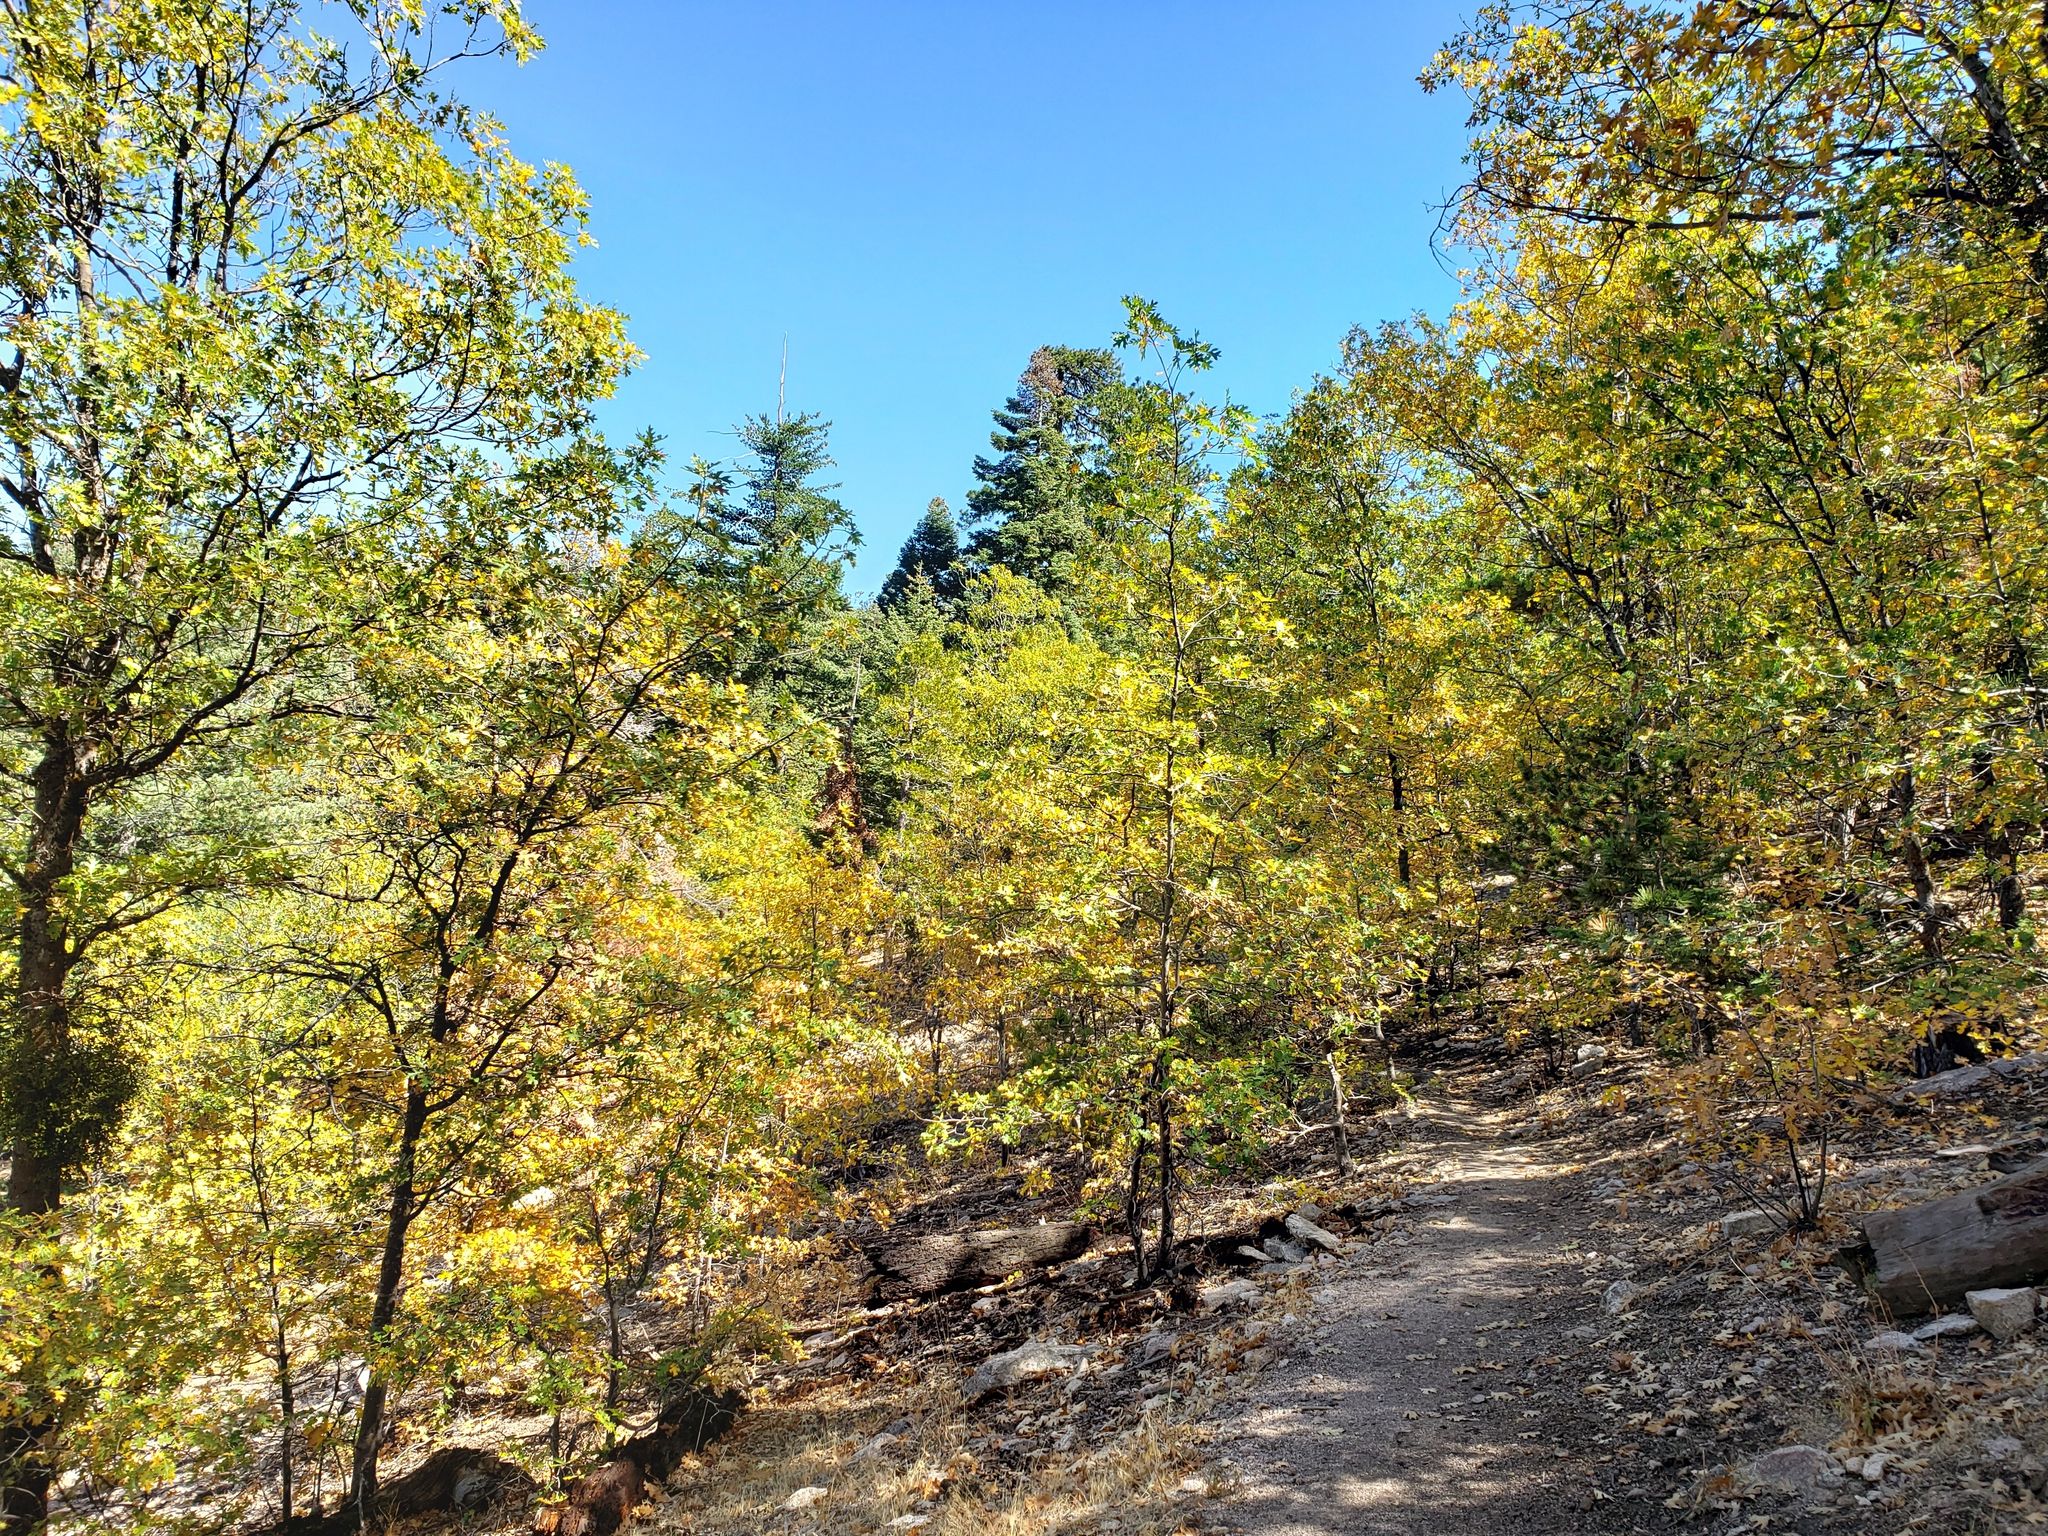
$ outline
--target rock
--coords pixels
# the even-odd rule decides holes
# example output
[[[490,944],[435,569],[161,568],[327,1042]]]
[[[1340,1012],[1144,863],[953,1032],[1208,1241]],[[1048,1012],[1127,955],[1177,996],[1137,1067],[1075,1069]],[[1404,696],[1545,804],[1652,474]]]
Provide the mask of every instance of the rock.
[[[1146,1335],[1139,1342],[1137,1363],[1142,1367],[1172,1356],[1177,1348],[1178,1335],[1170,1332],[1159,1332]]]
[[[1746,1209],[1725,1213],[1717,1222],[1719,1235],[1726,1240],[1745,1239],[1776,1235],[1782,1228],[1782,1222],[1772,1213],[1759,1209]]]
[[[781,1508],[786,1511],[800,1511],[812,1508],[827,1496],[828,1490],[822,1486],[812,1485],[796,1489],[783,1503]]]
[[[1240,1244],[1233,1252],[1234,1256],[1239,1257],[1262,1264],[1268,1262],[1270,1257],[1263,1249],[1254,1247],[1249,1244]]]
[[[1888,1453],[1876,1452],[1864,1459],[1859,1471],[1861,1476],[1866,1482],[1873,1483],[1881,1482],[1888,1459]]]
[[[1876,1356],[1896,1356],[1925,1354],[1925,1345],[1911,1334],[1896,1330],[1887,1330],[1876,1333],[1864,1340],[1860,1347],[1865,1354]]]
[[[1990,1461],[2001,1462],[2022,1456],[2025,1448],[2021,1441],[2011,1435],[1999,1434],[1988,1438],[1981,1447],[1983,1455]]]
[[[1625,1278],[1614,1281],[1605,1291],[1602,1298],[1602,1308],[1611,1315],[1618,1315],[1626,1311],[1641,1293],[1642,1288],[1631,1280]]]
[[[1259,1287],[1252,1280],[1239,1280],[1202,1288],[1198,1296],[1199,1307],[1205,1311],[1213,1311],[1235,1305],[1253,1305],[1259,1297]]]
[[[1191,1495],[1206,1495],[1208,1491],[1208,1483],[1206,1479],[1198,1475],[1192,1475],[1183,1479],[1179,1485],[1179,1492]]]
[[[856,1461],[872,1460],[878,1457],[899,1439],[898,1435],[885,1431],[878,1434],[858,1451],[852,1459]]]
[[[1995,1338],[2002,1341],[2015,1337],[2033,1325],[2037,1307],[2037,1294],[2030,1286],[1969,1291],[1964,1299],[1972,1318]]]
[[[1308,1222],[1319,1222],[1323,1213],[1322,1208],[1312,1201],[1305,1202],[1297,1208],[1294,1214],[1299,1216]]]
[[[2030,1075],[2042,1071],[2048,1071],[2048,1051],[2023,1054],[2016,1057],[1995,1060],[1986,1064],[1990,1072],[2002,1078]]]
[[[1995,1082],[1995,1075],[1988,1066],[1973,1065],[1955,1068],[1902,1086],[1893,1097],[1903,1100],[1962,1096],[1979,1091]]]
[[[906,1514],[894,1518],[886,1523],[888,1528],[902,1530],[915,1530],[929,1523],[932,1517],[926,1514]]]
[[[974,1372],[963,1387],[963,1397],[970,1402],[1029,1380],[1070,1370],[1084,1362],[1094,1352],[1086,1347],[1031,1340],[1013,1350],[991,1357]]]
[[[1593,1060],[1607,1060],[1608,1052],[1606,1047],[1597,1043],[1586,1043],[1578,1047],[1575,1056],[1575,1061],[1582,1062]]]
[[[1839,1481],[1840,1470],[1832,1456],[1820,1449],[1809,1445],[1796,1444],[1778,1448],[1755,1458],[1743,1468],[1742,1479],[1752,1486],[1774,1488],[1791,1492],[1812,1492]]]
[[[1345,1251],[1344,1244],[1336,1236],[1320,1226],[1302,1211],[1298,1211],[1286,1217],[1285,1226],[1289,1232],[1304,1242],[1313,1244],[1334,1255],[1342,1255]]]
[[[1578,1058],[1569,1069],[1569,1075],[1574,1079],[1583,1079],[1596,1073],[1606,1066],[1608,1059],[1606,1048],[1599,1046],[1582,1047]]]
[[[1923,1342],[1932,1342],[1942,1338],[1966,1336],[1980,1331],[1980,1325],[1975,1318],[1967,1314],[1957,1313],[1935,1319],[1912,1330],[1912,1337]]]

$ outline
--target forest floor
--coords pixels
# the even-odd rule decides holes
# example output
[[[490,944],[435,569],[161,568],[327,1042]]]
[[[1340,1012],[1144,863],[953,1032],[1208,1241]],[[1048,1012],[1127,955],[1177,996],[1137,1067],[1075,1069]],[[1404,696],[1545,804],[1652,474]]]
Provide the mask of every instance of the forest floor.
[[[1683,1117],[1654,1091],[1670,1072],[1652,1050],[1607,1046],[1554,1083],[1501,1056],[1476,1028],[1427,1041],[1406,1058],[1413,1096],[1352,1126],[1353,1164],[1340,1172],[1328,1134],[1305,1135],[1258,1179],[1191,1199],[1187,1251],[1204,1272],[1173,1286],[1127,1289],[1120,1246],[1106,1238],[1084,1259],[952,1296],[881,1302],[831,1263],[814,1265],[823,1313],[804,1329],[799,1359],[756,1369],[738,1428],[678,1469],[649,1524],[688,1536],[869,1536],[1458,1536],[1770,1531],[1822,1536],[1983,1536],[2048,1528],[2048,1330],[2001,1340],[1967,1330],[1900,1351],[1871,1345],[1890,1326],[1835,1258],[1861,1212],[1933,1198],[1990,1181],[2008,1160],[2048,1148],[2048,1058],[1863,1095],[1829,1153],[1833,1182],[1822,1232],[1796,1235],[1754,1218],[1788,1193],[1687,1141]],[[897,1231],[960,1230],[1057,1218],[1072,1198],[1015,1164],[966,1174],[929,1169],[898,1190]],[[1228,1252],[1246,1234],[1270,1236],[1286,1212],[1310,1213],[1344,1248],[1262,1264]],[[967,1396],[962,1385],[993,1357],[1035,1342],[1070,1352],[1060,1368],[993,1393]]]
[[[1984,1149],[2037,1136],[2048,1123],[2048,1070],[1980,1084],[1980,1091],[1870,1100],[1830,1157],[1838,1183],[1822,1234],[1723,1236],[1720,1219],[1772,1204],[1733,1164],[1704,1162],[1645,1088],[1662,1070],[1652,1051],[1611,1048],[1595,1069],[1549,1087],[1439,1040],[1412,1101],[1364,1125],[1350,1171],[1314,1165],[1240,1194],[1269,1208],[1312,1191],[1350,1251],[1257,1271],[1252,1307],[1062,1310],[1052,1277],[959,1297],[942,1324],[937,1303],[870,1323],[893,1332],[809,1390],[767,1389],[739,1433],[678,1482],[660,1520],[667,1529],[706,1533],[923,1531],[925,1536],[1443,1536],[1621,1532],[2004,1533],[2048,1526],[2048,1356],[2039,1331],[2001,1342],[1979,1333],[1934,1341],[1903,1356],[1872,1353],[1865,1341],[1889,1326],[1833,1257],[1858,1211],[1938,1196],[1989,1179]],[[988,1355],[1028,1337],[1069,1340],[1093,1351],[1081,1368],[968,1404],[958,1382]],[[1209,1226],[1242,1227],[1247,1214],[1209,1208]]]

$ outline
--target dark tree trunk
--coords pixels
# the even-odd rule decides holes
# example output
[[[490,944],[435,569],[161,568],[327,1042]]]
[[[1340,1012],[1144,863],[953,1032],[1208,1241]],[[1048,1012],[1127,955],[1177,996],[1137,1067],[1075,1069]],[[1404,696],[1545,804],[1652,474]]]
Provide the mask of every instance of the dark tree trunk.
[[[58,902],[63,884],[73,872],[89,801],[78,754],[68,740],[50,741],[32,774],[33,801],[29,839],[19,884],[16,1059],[7,1066],[8,1119],[16,1129],[8,1194],[10,1209],[25,1215],[46,1215],[58,1209],[65,1158],[56,1137],[63,1103],[51,1091],[73,1086],[61,1081],[72,1049],[66,983],[77,960]]]
[[[32,805],[28,844],[18,884],[17,976],[14,1001],[16,1027],[12,1059],[2,1063],[8,1123],[15,1127],[7,1197],[9,1209],[24,1216],[48,1217],[59,1208],[67,1153],[59,1138],[82,1086],[70,1079],[71,1027],[66,987],[77,960],[59,905],[60,890],[73,871],[89,802],[78,752],[66,738],[48,742],[31,776]],[[55,1424],[55,1414],[32,1385],[29,1396],[0,1430],[0,1534],[16,1536],[41,1528],[46,1519],[52,1475],[47,1443]]]
[[[407,1240],[410,1224],[416,1214],[416,1160],[428,1113],[425,1088],[417,1082],[409,1082],[388,1210],[387,1225],[370,1323],[370,1346],[373,1351],[384,1342],[394,1322],[402,1292]],[[372,1517],[378,1494],[378,1464],[387,1421],[390,1382],[381,1368],[373,1364],[365,1390],[353,1452],[350,1500],[365,1525]]]

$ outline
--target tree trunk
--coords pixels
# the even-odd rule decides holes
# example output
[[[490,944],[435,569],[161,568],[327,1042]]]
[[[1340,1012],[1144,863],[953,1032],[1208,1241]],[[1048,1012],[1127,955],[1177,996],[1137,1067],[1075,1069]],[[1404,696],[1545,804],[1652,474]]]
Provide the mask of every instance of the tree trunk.
[[[884,1290],[911,1295],[935,1295],[995,1283],[1016,1272],[1063,1262],[1084,1252],[1093,1236],[1091,1228],[1073,1223],[1061,1222],[974,1232],[893,1239],[877,1236],[858,1242],[865,1257],[882,1278]]]
[[[1158,1191],[1160,1207],[1160,1229],[1153,1273],[1162,1275],[1170,1271],[1175,1240],[1175,1209],[1174,1188],[1175,1168],[1170,1095],[1165,1088],[1164,1056],[1163,1051],[1159,1059],[1161,1069],[1154,1076],[1159,1085],[1156,1092]]]
[[[2048,1271],[2048,1163],[2037,1164],[1976,1190],[1863,1218],[1862,1229],[1869,1248],[1871,1286],[1889,1310],[1908,1316],[1936,1305],[1954,1305],[1970,1290],[2024,1284]]]
[[[353,1453],[350,1499],[365,1526],[370,1521],[378,1492],[378,1462],[385,1430],[389,1390],[388,1376],[374,1361],[374,1352],[382,1345],[395,1319],[403,1285],[407,1235],[416,1213],[415,1194],[417,1153],[428,1115],[425,1087],[409,1080],[399,1146],[395,1162],[386,1231],[369,1330],[373,1361],[365,1390]]]
[[[14,1058],[1,1064],[8,1122],[15,1128],[7,1196],[9,1209],[27,1217],[49,1217],[58,1210],[67,1157],[59,1139],[71,1093],[90,1090],[70,1077],[71,1026],[65,987],[77,961],[58,902],[61,887],[73,870],[88,803],[78,753],[67,739],[49,741],[31,776],[33,798],[28,846],[17,888],[21,905],[17,934]],[[46,1447],[56,1416],[34,1385],[0,1432],[0,1536],[18,1536],[41,1528],[46,1519],[52,1474]]]
[[[1352,1168],[1346,1120],[1347,1102],[1335,1048],[1326,1053],[1326,1066],[1333,1093],[1333,1118],[1339,1174],[1348,1174]]]

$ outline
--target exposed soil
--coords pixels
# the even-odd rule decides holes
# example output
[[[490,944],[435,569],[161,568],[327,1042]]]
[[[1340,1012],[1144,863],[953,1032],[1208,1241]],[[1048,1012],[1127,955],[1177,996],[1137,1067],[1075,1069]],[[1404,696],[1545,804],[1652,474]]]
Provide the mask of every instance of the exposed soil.
[[[1639,1496],[1609,1510],[1587,1463],[1586,1428],[1557,1390],[1559,1358],[1581,1344],[1566,1335],[1586,1314],[1582,1261],[1562,1240],[1578,1230],[1571,1213],[1585,1203],[1584,1180],[1549,1155],[1543,1142],[1522,1138],[1507,1113],[1445,1102],[1418,1113],[1412,1150],[1437,1166],[1439,1180],[1414,1192],[1404,1234],[1340,1266],[1311,1295],[1316,1311],[1293,1360],[1271,1370],[1220,1433],[1219,1456],[1236,1467],[1240,1489],[1224,1511],[1231,1525],[1259,1536],[1321,1536],[1325,1533],[1429,1533],[1434,1536],[1631,1529]]]

